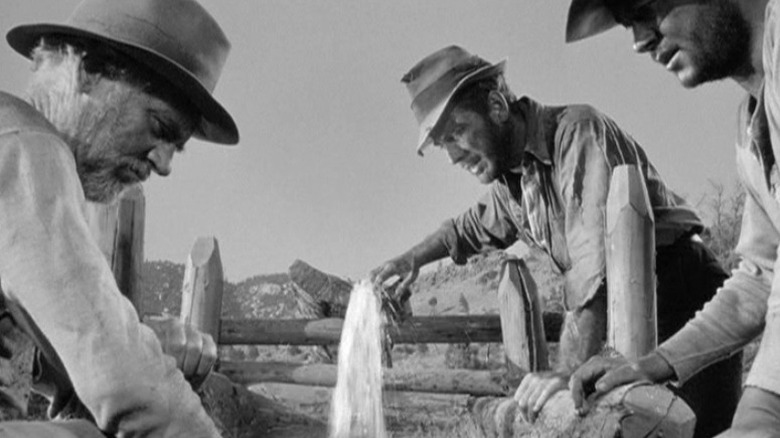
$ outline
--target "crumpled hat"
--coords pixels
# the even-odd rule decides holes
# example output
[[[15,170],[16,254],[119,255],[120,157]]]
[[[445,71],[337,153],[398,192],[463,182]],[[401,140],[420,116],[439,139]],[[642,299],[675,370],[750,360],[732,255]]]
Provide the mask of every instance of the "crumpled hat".
[[[419,125],[419,135],[417,149],[418,154],[422,155],[423,150],[430,142],[430,133],[437,124],[454,95],[465,86],[477,80],[504,73],[505,60],[492,64],[481,58],[468,52],[462,48],[454,45],[437,51],[420,61],[407,73],[403,76],[402,81],[406,86],[412,99],[411,107]]]
[[[107,44],[158,74],[191,103],[199,111],[200,119],[193,136],[220,144],[236,144],[240,138],[235,122],[227,111],[212,95],[230,49],[230,44],[220,27],[208,12],[194,0],[83,0],[64,24],[32,24],[15,27],[8,32],[6,38],[11,47],[28,58],[41,38],[48,35],[72,36]]]

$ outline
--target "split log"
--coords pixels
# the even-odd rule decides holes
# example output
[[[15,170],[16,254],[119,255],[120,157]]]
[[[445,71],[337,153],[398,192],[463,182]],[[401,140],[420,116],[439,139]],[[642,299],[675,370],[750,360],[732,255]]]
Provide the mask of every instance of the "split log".
[[[629,359],[635,360],[653,350],[657,343],[655,280],[655,239],[653,214],[644,180],[639,169],[631,164],[614,167],[607,203],[606,249],[608,308],[608,325],[607,344]]]
[[[492,437],[510,438],[515,437],[552,438],[585,437],[597,437],[610,438],[617,437],[636,438],[645,437],[692,438],[696,419],[693,412],[684,400],[663,386],[646,384],[635,384],[619,387],[602,397],[586,416],[581,417],[575,412],[570,392],[562,391],[555,394],[547,403],[534,423],[527,423],[519,413],[517,404],[512,398],[481,398],[474,404],[471,417],[461,421],[455,428],[460,431],[468,430],[468,435],[455,434],[451,436]]]
[[[353,285],[348,281],[334,275],[325,273],[300,260],[296,260],[288,269],[288,273],[293,284],[310,295],[321,308],[322,317],[344,317]]]
[[[483,395],[507,395],[512,388],[504,378],[504,373],[479,370],[431,370],[383,369],[383,386],[386,390],[397,391]],[[307,365],[283,362],[232,362],[226,361],[219,364],[219,372],[227,376],[233,382],[249,385],[264,382],[272,382],[335,387],[338,369],[336,365],[316,364]]]
[[[182,289],[182,301],[180,317],[181,321],[194,327],[200,331],[211,335],[217,343],[221,343],[219,338],[223,292],[223,272],[217,240],[213,237],[200,237],[196,241],[186,263]]]
[[[221,345],[311,345],[338,344],[344,319],[334,318],[317,320],[301,319],[260,320],[250,319],[222,319],[219,341]],[[493,315],[460,315],[452,316],[411,317],[396,325],[389,326],[387,330],[394,343],[454,343],[477,342],[500,342],[502,338],[500,317]],[[543,314],[544,331],[549,341],[557,342],[560,333],[563,317],[560,313],[547,313]]]
[[[143,251],[145,208],[145,201],[143,191],[140,185],[134,185],[125,190],[115,202],[107,204],[87,203],[86,216],[93,235],[110,265],[120,291],[131,301],[138,312],[143,313],[140,283],[140,277],[141,269],[144,258]]]
[[[205,409],[220,430],[222,436],[236,438],[303,438],[327,436],[327,424],[322,420],[299,413],[271,399],[255,393],[240,385],[235,384],[219,373],[212,373],[199,391]]]
[[[507,366],[510,374],[515,374],[540,371],[549,369],[548,352],[543,326],[541,306],[537,287],[524,260],[511,257],[502,262],[501,273],[501,279],[498,286],[498,298],[504,348],[507,360]]]

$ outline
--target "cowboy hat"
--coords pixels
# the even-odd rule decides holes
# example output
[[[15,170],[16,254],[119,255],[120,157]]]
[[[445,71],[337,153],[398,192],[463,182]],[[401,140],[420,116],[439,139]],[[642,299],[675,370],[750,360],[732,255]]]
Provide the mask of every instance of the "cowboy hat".
[[[416,64],[401,80],[406,86],[412,99],[411,107],[419,125],[419,136],[417,150],[418,154],[422,156],[422,151],[431,141],[430,134],[441,118],[454,95],[465,86],[478,80],[504,73],[505,59],[495,65],[457,46],[450,46],[433,53]]]
[[[610,29],[618,24],[612,13],[603,0],[572,0],[569,10],[566,28],[566,42],[575,42],[600,33]]]
[[[182,95],[199,111],[200,118],[193,136],[220,144],[236,144],[239,138],[238,130],[231,116],[212,96],[213,92],[230,49],[230,44],[220,27],[207,11],[194,0],[83,0],[64,24],[34,24],[18,26],[10,30],[6,36],[7,41],[12,48],[26,57],[30,57],[34,48],[45,35],[71,36],[108,45],[155,72]]]

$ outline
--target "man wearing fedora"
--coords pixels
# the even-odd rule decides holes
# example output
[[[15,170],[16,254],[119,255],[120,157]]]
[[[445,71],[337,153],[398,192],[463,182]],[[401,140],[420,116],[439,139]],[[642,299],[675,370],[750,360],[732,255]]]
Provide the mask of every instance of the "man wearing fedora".
[[[760,335],[761,341],[730,428],[722,437],[780,436],[780,424],[780,279],[773,274],[778,270],[780,242],[780,174],[776,158],[780,150],[780,35],[780,2],[776,0],[647,1],[573,0],[570,7],[566,35],[568,41],[578,41],[619,25],[632,29],[635,52],[649,55],[688,88],[727,78],[740,85],[748,94],[739,109],[736,151],[738,173],[746,193],[741,232],[735,251],[741,258],[741,263],[711,301],[685,327],[650,354],[632,364],[621,358],[595,358],[576,372],[571,381],[575,404],[578,408],[587,409],[585,388],[595,388],[596,396],[618,385],[638,380],[686,382],[696,372],[711,363],[733,354]]]
[[[526,375],[515,395],[526,418],[533,420],[549,397],[567,386],[569,376],[576,367],[601,350],[606,331],[605,238],[605,209],[612,167],[628,163],[641,168],[656,221],[659,333],[662,339],[677,331],[714,292],[727,275],[696,234],[703,229],[699,216],[678,196],[668,189],[640,146],[608,117],[587,105],[545,106],[527,97],[516,98],[504,81],[504,61],[492,64],[454,45],[433,53],[414,66],[402,79],[411,94],[413,111],[420,126],[418,153],[433,144],[446,152],[450,160],[490,186],[487,194],[465,213],[444,222],[440,228],[407,251],[371,271],[372,280],[378,287],[391,278],[401,278],[400,288],[405,290],[416,278],[422,266],[448,256],[457,264],[464,264],[469,256],[483,251],[507,248],[519,239],[546,252],[565,279],[565,303],[567,312],[561,337],[557,370]],[[712,396],[735,402],[739,385],[739,361],[731,361],[706,371],[690,389],[710,386]],[[681,272],[688,272],[690,278],[680,278]]]
[[[28,392],[10,377],[16,366],[32,363],[25,345],[31,342],[36,348],[33,385],[51,400],[49,414],[58,421],[42,422],[9,421],[0,423],[0,435],[12,437],[161,436],[214,437],[220,436],[187,379],[199,382],[210,370],[217,355],[213,339],[173,320],[156,321],[153,326],[142,324],[132,304],[120,294],[108,265],[90,232],[84,211],[85,201],[110,202],[124,187],[146,180],[152,172],[165,177],[171,172],[171,160],[191,136],[221,144],[236,144],[239,133],[229,113],[211,96],[231,46],[220,28],[206,10],[193,0],[83,0],[64,24],[37,24],[15,27],[6,35],[9,46],[32,61],[32,73],[24,98],[0,92],[0,314],[0,399],[5,419],[24,415]],[[63,421],[83,414],[88,418]]]

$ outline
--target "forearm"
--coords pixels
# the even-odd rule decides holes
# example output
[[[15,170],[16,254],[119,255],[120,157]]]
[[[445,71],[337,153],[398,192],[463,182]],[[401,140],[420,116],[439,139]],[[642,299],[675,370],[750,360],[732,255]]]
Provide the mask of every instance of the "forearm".
[[[582,364],[601,350],[606,331],[606,295],[602,289],[585,307],[566,314],[560,340],[558,359],[556,371],[567,375],[572,373]]]
[[[430,263],[447,257],[449,253],[442,236],[443,232],[440,229],[430,235],[404,253],[403,257],[409,260],[413,261],[414,266],[418,269]]]
[[[739,269],[693,319],[677,333],[659,346],[658,352],[673,368],[680,382],[684,382],[699,371],[711,364],[727,357],[737,351],[761,333],[764,323],[767,306],[768,286],[752,275],[744,275],[747,262],[743,261]]]

